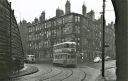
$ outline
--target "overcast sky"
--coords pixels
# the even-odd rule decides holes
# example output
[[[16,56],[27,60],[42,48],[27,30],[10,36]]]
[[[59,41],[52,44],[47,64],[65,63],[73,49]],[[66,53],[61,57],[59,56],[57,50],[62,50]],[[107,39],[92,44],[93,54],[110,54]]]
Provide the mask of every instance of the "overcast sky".
[[[47,20],[48,19],[55,16],[56,12],[55,14],[57,8],[59,7],[60,9],[64,10],[65,13],[65,4],[67,0],[9,0],[7,1],[12,2],[12,7],[15,11],[15,15],[18,22],[21,20],[25,19],[26,20],[29,22],[32,22],[36,16],[38,19],[42,11],[45,11],[46,15]],[[82,6],[84,2],[87,8],[87,12],[89,12],[91,9],[95,11],[95,16],[96,20],[98,17],[99,19],[100,13],[102,10],[102,1],[104,0],[70,0],[71,4],[71,12],[75,12],[81,14],[82,12]],[[111,0],[106,0],[106,19],[107,23],[112,22],[110,21],[115,21],[115,15],[114,10],[112,5]]]

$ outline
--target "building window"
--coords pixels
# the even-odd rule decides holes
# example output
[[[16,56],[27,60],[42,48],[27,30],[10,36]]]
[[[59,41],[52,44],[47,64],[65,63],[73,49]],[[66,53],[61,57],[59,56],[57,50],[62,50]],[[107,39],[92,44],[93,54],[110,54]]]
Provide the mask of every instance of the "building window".
[[[44,29],[45,25],[44,27],[44,24],[41,24],[41,28]]]
[[[61,34],[61,29],[60,26],[58,30],[57,28],[57,36],[60,36]]]
[[[47,24],[45,22],[45,28],[47,28]]]
[[[78,43],[78,47],[80,45],[79,41]]]
[[[46,44],[47,42],[47,49],[49,46],[49,44],[47,40]]]
[[[34,39],[37,39],[37,35],[36,33],[36,38]]]
[[[37,50],[39,48],[39,44],[37,44]]]
[[[64,25],[65,21],[64,23],[64,18],[62,18],[62,22]]]
[[[101,40],[99,44],[100,44],[100,47],[102,47],[102,46],[101,42],[102,44]]]
[[[35,31],[39,30],[39,26],[36,26],[37,30]]]
[[[41,57],[41,53],[39,51],[38,57],[40,58]]]
[[[48,34],[48,37],[52,36],[51,35],[51,31],[49,30],[47,34]]]
[[[42,31],[42,36],[44,36],[44,33]]]
[[[34,48],[35,50],[36,48],[36,42]]]
[[[80,22],[80,16],[75,16],[75,22]]]
[[[35,36],[33,36],[33,40],[35,40]]]
[[[41,37],[41,31],[39,34],[39,37]]]
[[[28,32],[30,32],[30,28],[28,28]]]
[[[41,43],[39,43],[39,48],[41,48]]]
[[[75,33],[80,33],[80,27],[79,26],[75,26]]]
[[[32,32],[35,31],[36,28],[34,26]]]
[[[30,42],[30,48],[32,46]]]
[[[33,28],[31,26],[30,31],[31,33]]]
[[[29,37],[29,42],[31,39],[31,35],[27,36]]]
[[[78,16],[78,22],[80,22],[80,16]]]
[[[38,30],[40,30],[40,25],[38,25]]]
[[[54,26],[56,26],[56,21],[54,21]]]
[[[32,26],[30,32],[33,32],[33,28]]]
[[[77,39],[80,40],[80,38]]]
[[[41,25],[39,25],[39,30],[41,30]]]
[[[77,22],[77,16],[75,16],[75,22]]]
[[[47,39],[48,37],[48,32],[46,35]]]
[[[53,37],[54,36],[56,36],[56,29],[52,30]]]
[[[40,34],[38,34],[37,39],[41,38],[40,37],[39,38]]]
[[[47,24],[47,28],[51,27],[51,21],[48,21]]]

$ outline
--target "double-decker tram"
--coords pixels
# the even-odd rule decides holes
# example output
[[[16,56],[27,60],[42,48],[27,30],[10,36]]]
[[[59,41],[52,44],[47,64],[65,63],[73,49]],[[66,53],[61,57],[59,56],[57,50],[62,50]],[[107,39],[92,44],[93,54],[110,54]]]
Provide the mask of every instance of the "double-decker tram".
[[[60,43],[53,46],[53,64],[65,66],[71,66],[76,67],[77,62],[76,51],[76,43],[74,42],[62,42],[64,43]]]

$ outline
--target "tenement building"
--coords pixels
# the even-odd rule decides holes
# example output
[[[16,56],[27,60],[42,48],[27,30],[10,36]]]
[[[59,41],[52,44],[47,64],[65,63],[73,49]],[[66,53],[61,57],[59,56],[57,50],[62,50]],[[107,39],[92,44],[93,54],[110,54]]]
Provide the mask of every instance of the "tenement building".
[[[115,32],[114,23],[112,22],[108,24],[105,28],[105,45],[107,45],[109,46],[105,48],[105,53],[106,55],[104,56],[109,56],[113,59],[115,59],[116,55],[115,50],[116,49],[115,46]]]
[[[21,38],[23,49],[25,56],[27,53],[27,42],[28,30],[27,26],[31,24],[29,23],[25,20],[24,20],[20,21],[20,23],[18,25],[21,37]]]
[[[70,7],[71,5],[69,1],[67,1],[65,5],[65,14],[64,14],[63,10],[59,9],[59,7],[56,11],[56,16],[47,20],[45,18],[45,12],[43,11],[39,19],[35,18],[34,22],[29,26],[28,27],[28,48],[29,46],[28,54],[33,54],[39,59],[47,58],[52,58],[53,50],[53,45],[63,42],[70,41],[76,42],[76,49],[78,58],[84,57],[84,61],[92,61],[96,56],[101,55],[101,49],[102,45],[101,41],[102,33],[102,23],[101,25],[102,19],[96,20],[95,18],[95,14],[93,10],[87,13],[86,11],[86,7],[83,3],[82,10],[82,14],[74,13],[71,12]]]

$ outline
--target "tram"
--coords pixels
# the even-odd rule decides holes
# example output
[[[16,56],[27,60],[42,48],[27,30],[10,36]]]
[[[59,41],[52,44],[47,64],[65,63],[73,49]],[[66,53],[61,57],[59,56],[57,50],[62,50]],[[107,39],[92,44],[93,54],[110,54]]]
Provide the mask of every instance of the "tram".
[[[76,66],[77,62],[76,51],[76,43],[74,42],[62,42],[64,43],[60,43],[53,46],[53,64],[56,65],[61,65],[66,67],[67,66],[77,67]]]

